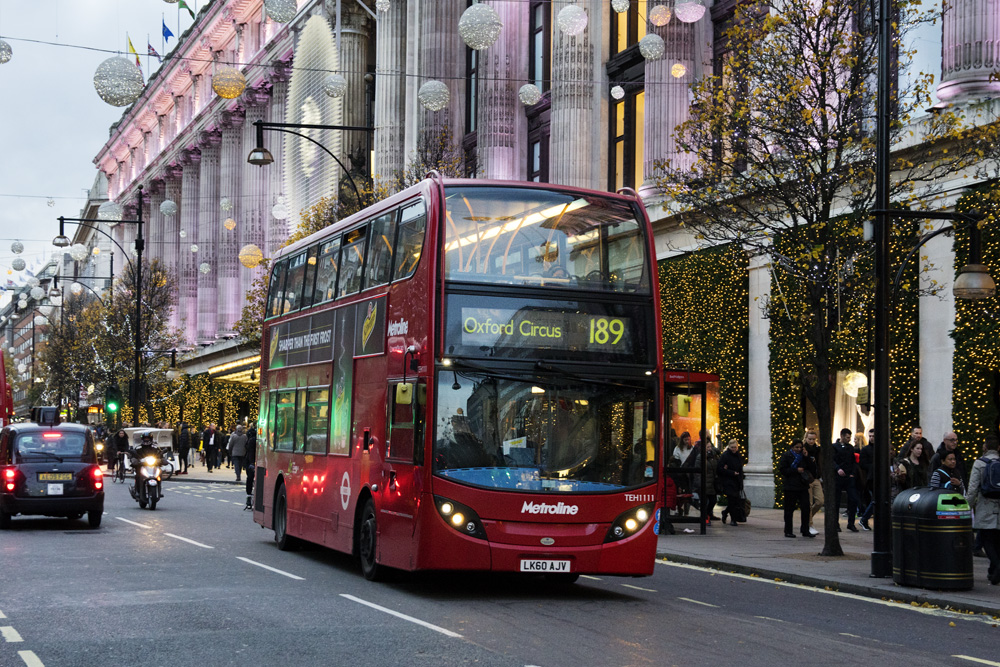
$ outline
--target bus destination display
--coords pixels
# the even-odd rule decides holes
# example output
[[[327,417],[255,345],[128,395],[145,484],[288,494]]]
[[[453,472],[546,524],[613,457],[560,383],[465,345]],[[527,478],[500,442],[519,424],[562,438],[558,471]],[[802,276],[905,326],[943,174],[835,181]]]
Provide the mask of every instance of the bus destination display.
[[[630,318],[561,311],[523,308],[518,310],[508,309],[462,307],[461,312],[462,345],[482,348],[549,349],[587,351],[601,351],[627,354],[632,352],[633,338]]]

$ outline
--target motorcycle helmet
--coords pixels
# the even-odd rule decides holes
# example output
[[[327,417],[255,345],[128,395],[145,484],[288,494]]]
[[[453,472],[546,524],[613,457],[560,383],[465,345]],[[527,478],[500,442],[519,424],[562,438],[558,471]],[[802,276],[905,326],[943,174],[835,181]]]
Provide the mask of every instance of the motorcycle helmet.
[[[143,445],[153,445],[153,436],[151,432],[143,432],[141,435],[141,441]]]

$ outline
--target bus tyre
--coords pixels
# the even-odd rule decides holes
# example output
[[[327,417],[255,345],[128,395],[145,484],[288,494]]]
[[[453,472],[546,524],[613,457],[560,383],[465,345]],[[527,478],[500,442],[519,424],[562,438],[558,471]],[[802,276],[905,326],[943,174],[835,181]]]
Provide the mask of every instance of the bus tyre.
[[[363,575],[370,581],[379,581],[384,578],[385,568],[377,563],[377,525],[375,509],[373,500],[369,497],[362,512],[358,535],[358,551]]]
[[[99,528],[102,520],[103,510],[88,510],[88,523],[91,528]]]
[[[287,533],[287,497],[284,485],[279,488],[274,507],[273,525],[275,533],[274,539],[279,550],[286,551],[295,550],[298,546],[298,540]]]

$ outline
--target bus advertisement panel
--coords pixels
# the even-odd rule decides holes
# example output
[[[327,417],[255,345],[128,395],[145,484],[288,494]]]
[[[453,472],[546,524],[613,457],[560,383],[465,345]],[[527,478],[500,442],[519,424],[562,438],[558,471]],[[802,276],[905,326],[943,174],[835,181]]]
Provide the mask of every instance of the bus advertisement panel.
[[[301,539],[358,555],[366,577],[378,579],[388,568],[524,572],[571,580],[584,573],[642,576],[652,573],[656,539],[655,504],[660,495],[662,393],[659,315],[650,226],[638,197],[535,184],[431,178],[283,250],[273,264],[263,340],[266,364],[262,379],[254,519],[273,530],[279,547],[290,548]]]

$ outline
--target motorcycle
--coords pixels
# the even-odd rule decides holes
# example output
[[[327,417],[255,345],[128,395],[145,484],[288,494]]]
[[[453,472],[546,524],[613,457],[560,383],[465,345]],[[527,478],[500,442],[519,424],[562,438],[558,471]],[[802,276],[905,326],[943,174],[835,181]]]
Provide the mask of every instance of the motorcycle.
[[[148,507],[152,510],[156,509],[157,502],[162,498],[161,477],[161,457],[154,455],[148,455],[140,459],[133,458],[132,466],[136,477],[136,483],[134,487],[129,487],[130,495],[138,502],[141,509]]]

